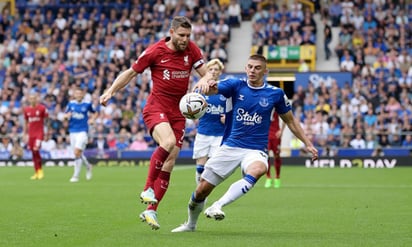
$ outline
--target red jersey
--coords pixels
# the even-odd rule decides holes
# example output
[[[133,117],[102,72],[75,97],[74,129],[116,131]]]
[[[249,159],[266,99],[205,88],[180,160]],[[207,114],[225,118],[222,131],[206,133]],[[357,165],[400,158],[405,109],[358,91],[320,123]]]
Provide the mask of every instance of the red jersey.
[[[271,118],[271,123],[269,131],[269,139],[276,139],[276,134],[280,129],[279,122],[279,118],[278,113],[274,111]]]
[[[203,56],[201,51],[194,42],[190,41],[185,51],[178,52],[167,47],[166,42],[171,39],[168,37],[161,40],[155,44],[147,48],[139,57],[131,67],[138,73],[142,73],[146,68],[150,67],[153,84],[153,87],[151,91],[151,98],[162,99],[157,102],[167,107],[174,106],[178,109],[178,104],[181,97],[186,94],[189,86],[189,81],[192,69],[193,68],[197,69],[204,64]]]
[[[44,133],[44,120],[49,117],[48,116],[48,112],[45,106],[40,104],[37,105],[33,107],[31,106],[24,107],[24,117],[28,125],[28,129],[27,132],[30,138],[31,137],[38,137],[39,139],[43,139]]]

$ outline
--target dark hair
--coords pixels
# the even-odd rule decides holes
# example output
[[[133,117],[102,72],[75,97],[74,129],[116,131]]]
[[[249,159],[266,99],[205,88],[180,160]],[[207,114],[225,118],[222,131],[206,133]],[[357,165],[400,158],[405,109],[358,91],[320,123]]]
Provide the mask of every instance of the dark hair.
[[[264,62],[265,64],[267,63],[267,59],[262,55],[258,54],[254,54],[250,56],[249,59],[254,60],[256,60]]]
[[[187,28],[187,29],[191,29],[192,27],[190,20],[187,17],[183,16],[175,16],[172,21],[171,24],[171,28],[175,30],[180,27]]]

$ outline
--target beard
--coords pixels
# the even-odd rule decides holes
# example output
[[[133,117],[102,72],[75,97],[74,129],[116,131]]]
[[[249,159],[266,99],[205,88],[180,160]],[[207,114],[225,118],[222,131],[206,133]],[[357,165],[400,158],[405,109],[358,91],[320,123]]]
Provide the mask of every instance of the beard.
[[[184,42],[179,43],[178,41],[173,41],[173,45],[177,51],[183,51],[187,48],[188,44],[189,43],[182,43]]]

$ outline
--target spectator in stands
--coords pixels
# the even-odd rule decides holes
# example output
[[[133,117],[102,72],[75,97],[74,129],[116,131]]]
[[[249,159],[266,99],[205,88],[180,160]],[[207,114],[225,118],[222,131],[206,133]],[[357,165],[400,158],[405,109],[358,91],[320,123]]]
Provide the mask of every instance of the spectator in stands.
[[[340,62],[341,60],[345,50],[351,51],[352,47],[352,36],[348,31],[346,28],[342,28],[342,30],[340,34],[339,35],[339,40],[337,46],[335,47],[335,51],[339,59]]]
[[[351,148],[352,147],[356,149],[365,149],[366,147],[366,143],[362,136],[363,135],[359,133],[357,134],[356,134],[355,138],[350,141]]]
[[[354,60],[353,62],[352,56],[348,53],[350,52],[345,52],[347,53],[343,56],[343,60],[340,64],[340,70],[344,72],[351,72],[351,74],[354,70],[355,66]]]
[[[226,52],[222,47],[220,42],[216,42],[213,46],[213,48],[210,54],[210,59],[218,59],[224,63],[226,63],[228,59],[228,56]]]
[[[229,26],[234,27],[239,27],[241,23],[242,19],[241,13],[241,9],[240,5],[237,0],[230,0],[230,3],[227,9],[228,18],[228,22]]]
[[[329,10],[328,14],[332,21],[332,27],[336,27],[340,25],[340,18],[342,14],[342,6],[340,1],[338,0],[333,0],[333,1],[329,6]]]
[[[130,144],[129,149],[130,150],[136,150],[140,151],[142,150],[146,150],[148,149],[148,145],[146,141],[144,139],[144,133],[143,131],[139,131],[135,136],[133,142]]]
[[[328,60],[331,56],[331,51],[329,46],[331,42],[333,37],[332,34],[332,30],[328,23],[328,21],[327,19],[323,19],[324,28],[323,33],[324,31],[324,47],[325,59]]]
[[[45,139],[42,141],[41,146],[41,150],[49,152],[55,149],[57,145],[55,140],[52,138],[52,134],[53,133],[49,132],[45,135]]]
[[[412,136],[411,134],[407,134],[405,137],[405,138],[402,142],[402,147],[408,148],[412,148]]]

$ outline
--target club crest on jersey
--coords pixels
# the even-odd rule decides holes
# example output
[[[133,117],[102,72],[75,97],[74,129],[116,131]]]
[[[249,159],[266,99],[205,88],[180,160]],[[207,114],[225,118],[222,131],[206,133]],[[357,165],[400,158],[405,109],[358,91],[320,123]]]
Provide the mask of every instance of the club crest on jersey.
[[[187,66],[189,65],[189,59],[187,54],[186,56],[184,56],[183,60],[184,58],[184,65]]]
[[[259,105],[263,107],[267,107],[269,104],[268,99],[266,98],[261,98],[259,101]]]
[[[86,108],[85,107],[81,107],[81,111],[84,112],[86,111]]]

